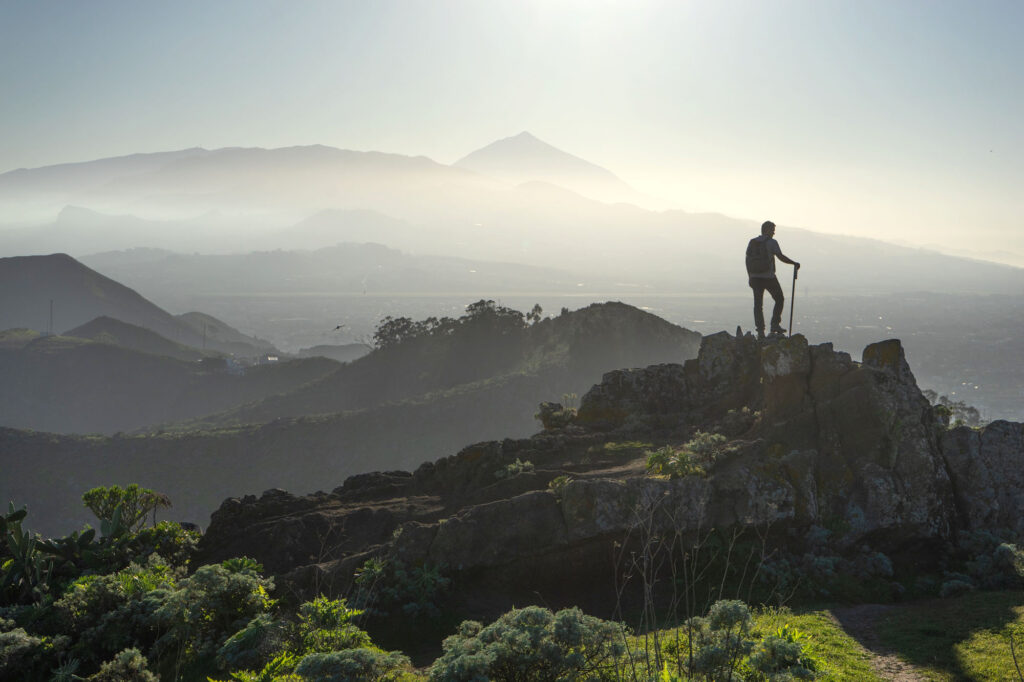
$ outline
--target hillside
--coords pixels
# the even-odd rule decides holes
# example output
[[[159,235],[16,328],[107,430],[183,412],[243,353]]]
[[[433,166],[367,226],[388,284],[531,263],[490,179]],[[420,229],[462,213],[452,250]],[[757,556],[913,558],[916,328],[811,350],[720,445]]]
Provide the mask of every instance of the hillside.
[[[66,332],[64,336],[93,340],[155,355],[165,356],[186,361],[197,361],[204,357],[211,357],[216,354],[173,342],[146,328],[131,324],[103,315]]]
[[[0,258],[0,329],[23,328],[56,332],[76,328],[98,317],[107,317],[148,329],[176,343],[201,348],[204,342],[201,332],[152,303],[133,290],[89,268],[64,253],[51,255]],[[237,342],[221,344],[214,338],[207,340],[206,348],[225,352],[242,351],[247,355],[259,355],[267,351],[269,343],[249,338],[241,344]],[[224,323],[218,322],[218,327],[229,328]],[[53,314],[51,330],[51,303]]]
[[[137,429],[159,423],[191,418],[289,390],[333,372],[339,364],[323,358],[312,358],[230,371],[224,359],[209,357],[198,363],[199,351],[176,344],[139,327],[101,318],[81,327],[96,339],[4,333],[7,342],[0,345],[0,425],[61,433],[112,433]],[[122,339],[139,348],[116,345]]]
[[[111,482],[134,482],[166,492],[175,502],[174,518],[205,524],[209,513],[227,496],[254,493],[276,486],[308,492],[368,469],[409,468],[451,452],[468,442],[507,436],[527,436],[536,430],[537,403],[588,387],[610,369],[693,357],[700,336],[622,304],[601,304],[534,325],[522,334],[539,342],[529,347],[540,363],[531,367],[519,343],[508,345],[498,357],[466,354],[458,339],[450,347],[424,339],[404,351],[401,345],[371,354],[337,370],[350,378],[312,383],[308,390],[295,391],[219,417],[218,422],[265,421],[261,424],[199,430],[196,424],[159,434],[85,438],[31,433],[10,429],[0,430],[0,465],[14,474],[0,483],[0,498],[6,496],[32,504],[34,523],[49,532],[76,526],[89,518],[77,499],[83,489]],[[462,373],[449,375],[453,367],[432,362],[445,358]],[[324,416],[287,417],[287,410]],[[64,472],[59,482],[50,473],[54,467]],[[581,388],[568,382],[586,382]]]
[[[315,346],[301,349],[297,352],[297,357],[325,357],[339,362],[346,363],[357,359],[369,353],[373,349],[369,346],[361,343],[352,344],[332,345],[328,344]]]
[[[378,333],[380,349],[305,387],[202,420],[204,427],[266,422],[276,418],[342,412],[412,399],[421,400],[434,394],[506,378],[535,386],[533,394],[514,407],[529,410],[542,400],[583,392],[610,368],[689,358],[695,353],[700,335],[669,323],[657,317],[621,303],[594,304],[586,308],[525,325],[521,313],[482,300],[457,320],[434,320],[432,329],[415,332],[412,320],[393,320],[390,326],[392,338]],[[510,433],[520,433],[530,423],[516,420],[506,424]]]

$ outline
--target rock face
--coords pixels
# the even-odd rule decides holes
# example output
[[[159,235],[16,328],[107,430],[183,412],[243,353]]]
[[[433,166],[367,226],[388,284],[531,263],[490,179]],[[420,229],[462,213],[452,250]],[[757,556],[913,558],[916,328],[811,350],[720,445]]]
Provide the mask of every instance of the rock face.
[[[764,343],[725,332],[704,338],[698,357],[685,363],[610,372],[584,396],[577,414],[550,403],[542,409],[546,429],[529,439],[480,443],[409,473],[389,472],[353,477],[332,492],[297,499],[281,491],[223,503],[202,542],[203,561],[246,553],[296,585],[342,592],[351,587],[353,570],[369,557],[383,553],[409,563],[445,565],[459,581],[462,595],[499,585],[507,600],[543,598],[547,604],[583,603],[596,584],[606,596],[614,580],[616,550],[642,527],[689,538],[709,529],[769,528],[798,547],[814,528],[831,528],[838,547],[869,547],[897,555],[949,539],[957,530],[1002,527],[1024,531],[1024,432],[1021,425],[998,421],[981,430],[947,428],[917,387],[898,339],[867,346],[860,362],[826,344],[810,347],[803,336]],[[645,452],[661,447],[682,448],[699,432],[719,432],[728,440],[704,461],[704,473],[674,479],[646,474]]]

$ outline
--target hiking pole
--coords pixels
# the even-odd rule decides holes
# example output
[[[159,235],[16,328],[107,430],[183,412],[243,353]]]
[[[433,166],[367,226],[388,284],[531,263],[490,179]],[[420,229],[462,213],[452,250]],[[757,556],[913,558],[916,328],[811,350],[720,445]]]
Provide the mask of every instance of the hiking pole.
[[[791,307],[789,325],[789,336],[791,339],[793,332],[793,318],[795,299],[795,286],[799,267],[795,265],[793,273],[793,279],[791,295]]]

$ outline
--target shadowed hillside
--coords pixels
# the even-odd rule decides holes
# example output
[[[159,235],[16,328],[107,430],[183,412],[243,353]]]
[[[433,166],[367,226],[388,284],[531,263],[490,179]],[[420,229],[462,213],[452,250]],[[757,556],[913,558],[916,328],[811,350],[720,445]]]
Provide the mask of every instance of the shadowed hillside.
[[[692,357],[701,336],[622,303],[595,304],[586,308],[528,324],[522,313],[483,300],[467,307],[467,314],[457,319],[429,319],[418,323],[407,318],[387,319],[377,328],[378,349],[311,385],[203,420],[205,425],[265,422],[275,418],[340,412],[422,397],[505,378],[520,383],[533,383],[536,387],[534,398],[525,404],[529,411],[540,401],[583,392],[608,369]],[[507,427],[517,434],[530,424],[511,420]]]
[[[78,327],[98,317],[108,317],[148,329],[176,343],[197,347],[204,346],[204,335],[190,324],[175,317],[152,303],[133,290],[83,265],[66,254],[0,258],[0,329],[21,328],[57,332]],[[214,336],[206,339],[206,348],[228,352],[244,350],[247,355],[257,355],[273,350],[271,344],[248,337],[244,343],[221,344]],[[226,324],[217,322],[220,327],[230,329]],[[51,303],[53,314],[51,330]]]
[[[32,336],[30,332],[5,332],[6,341],[0,347],[0,425],[63,433],[110,433],[128,431],[159,423],[190,418],[291,389],[324,376],[339,365],[321,357],[229,370],[226,359],[219,357],[188,358],[190,352],[200,356],[200,352],[176,344],[143,329],[115,321],[99,319],[81,328],[94,331],[96,340],[66,336]],[[179,358],[116,345],[119,338],[155,349],[168,349]]]
[[[164,356],[187,361],[196,361],[204,357],[212,357],[218,355],[213,352],[205,352],[198,349],[171,341],[148,329],[134,325],[106,316],[102,316],[66,332],[65,336],[87,339],[111,344],[146,353]]]
[[[693,357],[701,336],[620,303],[601,304],[526,326],[521,314],[504,343],[479,343],[483,340],[501,341],[503,325],[491,326],[486,318],[502,313],[484,304],[478,318],[451,335],[423,335],[390,345],[337,370],[331,377],[299,390],[220,417],[220,422],[263,421],[262,425],[200,430],[179,427],[172,433],[103,438],[66,437],[7,429],[0,431],[0,465],[14,475],[0,483],[0,496],[31,504],[35,525],[48,531],[75,527],[89,518],[77,500],[81,490],[106,483],[131,481],[162,490],[175,501],[174,517],[204,524],[207,516],[223,498],[277,487],[306,492],[335,485],[346,477],[370,469],[408,468],[452,452],[466,443],[490,438],[526,436],[537,430],[537,403],[561,398],[567,392],[582,391],[611,369]],[[336,413],[317,417],[284,416],[287,410],[300,414]],[[57,468],[64,473],[58,482],[49,473]]]

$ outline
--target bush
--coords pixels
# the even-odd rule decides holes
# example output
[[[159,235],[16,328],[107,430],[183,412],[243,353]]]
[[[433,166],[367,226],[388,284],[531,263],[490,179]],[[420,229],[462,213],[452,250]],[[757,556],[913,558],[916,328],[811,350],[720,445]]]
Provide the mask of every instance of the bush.
[[[649,473],[660,475],[666,475],[673,479],[693,475],[702,475],[706,472],[695,460],[690,452],[683,450],[677,450],[668,445],[656,450],[647,453],[647,469]]]
[[[30,635],[22,628],[13,628],[13,622],[0,620],[0,679],[15,679],[15,673],[26,670],[30,659],[37,655],[42,647],[43,641],[38,637]]]
[[[533,463],[529,461],[523,461],[518,458],[515,461],[495,471],[494,476],[498,479],[511,478],[527,472],[531,472],[535,469]]]
[[[114,659],[106,663],[101,667],[99,672],[87,678],[88,682],[158,682],[159,678],[148,670],[146,658],[137,649],[131,648],[124,650],[116,655]]]
[[[599,672],[614,670],[616,658],[623,653],[621,625],[585,615],[577,607],[553,613],[542,607],[533,606],[522,609],[513,609],[485,628],[476,621],[465,621],[460,625],[458,633],[444,640],[444,654],[432,665],[429,678],[436,682],[480,682],[488,680],[514,682],[581,679]]]
[[[84,576],[71,584],[60,599],[55,602],[50,610],[49,618],[60,631],[74,638],[73,654],[92,669],[105,659],[131,646],[150,645],[156,640],[158,624],[154,614],[160,605],[160,598],[152,599],[153,593],[164,594],[175,586],[176,574],[154,554],[145,567],[134,564],[116,573],[102,576]]]
[[[647,468],[649,473],[667,475],[672,479],[691,475],[704,475],[708,466],[726,450],[725,444],[727,440],[724,435],[697,431],[692,439],[679,448],[668,446],[647,453]]]
[[[549,481],[548,488],[554,493],[556,497],[561,497],[569,483],[570,483],[574,480],[566,475],[560,475]]]
[[[440,614],[438,602],[450,585],[450,579],[444,575],[441,567],[430,564],[422,564],[409,567],[402,561],[395,559],[370,558],[356,572],[356,591],[353,601],[356,607],[372,615],[385,615],[399,608],[406,616],[437,618]]]
[[[358,648],[330,653],[316,653],[305,656],[295,668],[295,673],[308,682],[390,682],[397,679],[410,665],[409,659],[398,652],[386,652],[376,649]]]
[[[229,637],[218,650],[216,658],[217,664],[222,670],[259,669],[265,667],[288,643],[289,626],[287,622],[275,619],[270,614],[260,614],[254,618],[243,628]]]
[[[749,666],[755,671],[771,682],[798,679],[813,679],[819,676],[823,666],[808,650],[809,639],[802,632],[787,625],[782,627],[776,632],[765,637],[758,645],[749,659]]]
[[[714,603],[705,618],[697,617],[689,619],[685,625],[694,644],[695,652],[690,663],[691,675],[699,675],[708,680],[732,680],[742,661],[751,651],[754,643],[749,636],[753,620],[749,608],[742,601],[732,600],[722,600]]]
[[[348,608],[344,599],[332,601],[323,596],[301,605],[297,612],[298,623],[296,629],[298,653],[323,653],[371,646],[372,642],[368,634],[353,624],[352,619],[360,615],[362,611]]]
[[[245,627],[253,618],[269,612],[274,604],[268,593],[273,589],[273,580],[261,577],[255,570],[249,569],[233,572],[223,565],[201,566],[192,576],[180,582],[177,588],[162,595],[161,604],[154,615],[165,633],[156,643],[157,655],[166,655],[174,651],[178,664],[214,656],[227,638]]]
[[[958,535],[958,550],[967,557],[964,564],[970,582],[986,589],[1017,589],[1024,586],[1024,551],[1016,544],[1006,541],[1006,534],[986,531],[961,531]]]

